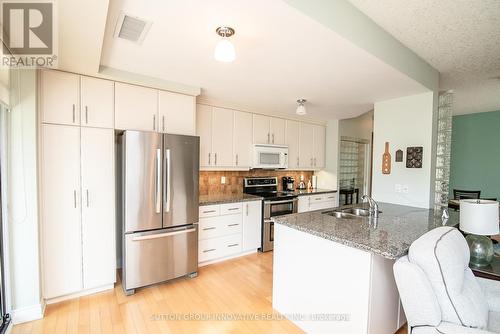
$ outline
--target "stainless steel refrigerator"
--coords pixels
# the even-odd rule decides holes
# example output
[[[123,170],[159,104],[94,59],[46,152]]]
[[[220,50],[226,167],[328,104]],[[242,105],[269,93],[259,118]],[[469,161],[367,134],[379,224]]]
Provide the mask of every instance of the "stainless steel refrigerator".
[[[120,159],[121,189],[117,190],[121,193],[122,251],[122,283],[125,294],[133,294],[137,288],[161,282],[186,275],[196,276],[198,268],[198,224],[199,148],[199,137],[135,131],[125,131],[118,139]]]

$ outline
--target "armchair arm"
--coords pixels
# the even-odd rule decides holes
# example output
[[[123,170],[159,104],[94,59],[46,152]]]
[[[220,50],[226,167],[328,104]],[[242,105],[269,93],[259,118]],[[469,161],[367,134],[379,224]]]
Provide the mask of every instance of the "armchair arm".
[[[477,277],[476,279],[481,287],[486,299],[489,306],[489,310],[495,312],[500,312],[500,281],[496,281]]]
[[[496,334],[493,332],[491,332],[487,330],[483,330],[479,329],[460,326],[453,323],[443,322],[436,328],[438,333],[447,334]]]

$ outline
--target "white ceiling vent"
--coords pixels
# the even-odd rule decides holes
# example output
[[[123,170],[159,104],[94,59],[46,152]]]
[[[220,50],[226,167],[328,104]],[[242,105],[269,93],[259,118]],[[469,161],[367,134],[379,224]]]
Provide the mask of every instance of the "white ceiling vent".
[[[150,28],[152,23],[149,21],[144,20],[140,18],[123,13],[121,13],[116,25],[115,32],[114,36],[128,40],[136,43],[141,44]]]

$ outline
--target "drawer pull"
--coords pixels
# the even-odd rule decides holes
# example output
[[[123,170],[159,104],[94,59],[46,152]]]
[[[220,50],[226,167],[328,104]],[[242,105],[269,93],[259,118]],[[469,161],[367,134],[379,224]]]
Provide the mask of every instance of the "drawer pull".
[[[240,245],[238,244],[231,244],[226,247],[235,247]]]
[[[203,253],[206,253],[211,252],[217,250],[215,249],[209,249],[207,250],[203,250]]]
[[[336,197],[334,196],[331,196],[327,198],[331,199],[334,199]]]
[[[215,227],[206,227],[208,228],[203,228],[204,231],[211,230],[213,230],[217,228]]]
[[[239,224],[237,223],[233,224],[226,225],[229,227],[235,226],[239,226]]]
[[[315,200],[321,200],[323,198],[315,198]]]
[[[203,213],[213,213],[217,211],[215,210],[210,210],[206,211],[203,211]]]
[[[228,211],[240,210],[239,209],[238,207],[237,207],[235,208],[229,208]]]

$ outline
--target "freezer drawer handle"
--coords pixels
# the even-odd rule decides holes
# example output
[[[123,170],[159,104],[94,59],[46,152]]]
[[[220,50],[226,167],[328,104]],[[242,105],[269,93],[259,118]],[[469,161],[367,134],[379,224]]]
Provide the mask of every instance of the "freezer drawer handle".
[[[228,227],[239,226],[239,224],[235,223],[236,224],[231,224],[227,225]]]
[[[230,244],[226,247],[234,247],[239,246],[239,244]]]
[[[209,249],[207,250],[203,250],[203,253],[206,253],[211,252],[217,250],[215,249]]]
[[[133,236],[132,241],[140,241],[154,239],[167,237],[194,232],[197,230],[194,228],[190,228],[192,229],[187,229],[178,231],[163,233],[159,234],[155,234],[140,236],[134,237]]]
[[[208,228],[203,228],[204,231],[216,229],[216,227],[206,227]]]

